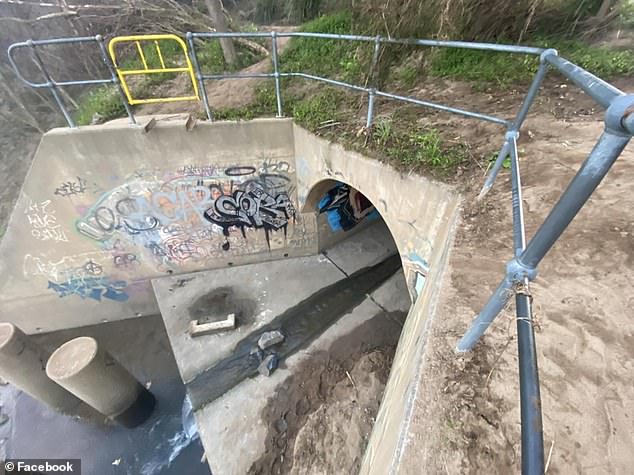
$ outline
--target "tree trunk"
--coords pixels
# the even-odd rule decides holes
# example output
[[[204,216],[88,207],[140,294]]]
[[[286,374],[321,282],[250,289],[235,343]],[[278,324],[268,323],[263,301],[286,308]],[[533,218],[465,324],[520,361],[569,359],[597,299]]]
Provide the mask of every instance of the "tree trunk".
[[[603,1],[596,15],[597,22],[599,22],[605,18],[609,12],[613,5],[612,6],[613,1],[611,0],[603,0]]]
[[[221,0],[204,0],[215,28],[219,32],[227,32],[228,30],[227,23],[223,12]],[[237,57],[233,41],[231,38],[221,38],[220,42],[225,60],[227,64],[231,65],[235,63],[237,59]]]

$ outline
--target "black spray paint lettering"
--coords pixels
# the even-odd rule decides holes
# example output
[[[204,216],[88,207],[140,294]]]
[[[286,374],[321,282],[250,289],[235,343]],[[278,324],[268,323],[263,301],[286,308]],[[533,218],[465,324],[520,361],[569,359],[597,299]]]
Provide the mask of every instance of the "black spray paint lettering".
[[[134,265],[141,265],[136,255],[131,253],[123,253],[121,254],[117,254],[113,256],[113,261],[114,265],[118,268],[125,268],[130,267]]]
[[[82,179],[81,177],[77,176],[77,181],[67,181],[63,183],[55,190],[54,194],[64,197],[67,197],[79,194],[83,194],[86,190],[86,180]]]
[[[287,194],[283,193],[273,196],[261,188],[253,187],[249,191],[239,190],[234,191],[232,195],[224,195],[216,199],[213,206],[204,213],[205,218],[223,228],[224,237],[229,237],[229,228],[234,227],[239,228],[246,239],[245,228],[264,229],[267,242],[270,249],[270,231],[276,231],[283,229],[286,237],[286,231],[289,219],[295,217],[296,212]],[[228,240],[223,245],[223,250],[229,250],[230,246]]]

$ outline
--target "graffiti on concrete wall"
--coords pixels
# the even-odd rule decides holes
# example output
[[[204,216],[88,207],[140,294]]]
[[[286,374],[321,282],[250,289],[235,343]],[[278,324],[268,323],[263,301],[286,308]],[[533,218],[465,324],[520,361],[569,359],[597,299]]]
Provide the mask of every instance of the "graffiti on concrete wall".
[[[69,197],[74,195],[83,194],[86,190],[86,181],[77,175],[76,180],[71,180],[63,182],[60,186],[55,189],[54,194],[65,197]]]
[[[378,218],[379,214],[370,201],[360,192],[343,183],[338,183],[325,194],[318,204],[319,213],[325,213],[327,217],[329,225],[333,231],[347,231],[353,228],[359,223],[364,220],[373,220]]]
[[[29,200],[29,204],[24,211],[28,222],[30,226],[31,235],[36,239],[42,241],[67,242],[68,238],[61,225],[57,222],[56,213],[51,204],[51,200],[37,201]]]
[[[141,247],[157,262],[177,265],[189,261],[215,257],[218,249],[228,251],[231,247],[229,239],[232,232],[239,232],[243,239],[248,239],[246,229],[262,230],[269,246],[271,232],[282,231],[285,237],[289,220],[296,219],[296,212],[290,196],[294,189],[290,175],[290,165],[285,161],[265,161],[258,167],[251,165],[236,165],[222,168],[214,165],[187,165],[158,179],[155,171],[140,170],[129,180],[101,196],[76,223],[77,230],[83,235],[107,245],[114,240],[129,243],[128,249],[116,257],[117,267],[133,266],[139,259],[130,249]],[[225,236],[219,247],[213,240],[218,236]]]
[[[227,166],[208,164],[189,164],[168,172],[157,169],[140,169],[124,180],[116,176],[98,178],[88,187],[87,180],[79,176],[61,182],[52,192],[51,199],[36,202],[31,200],[25,212],[32,236],[39,240],[68,241],[69,231],[63,230],[53,207],[71,205],[78,215],[74,223],[76,232],[95,243],[96,251],[68,255],[60,259],[49,259],[45,252],[24,255],[24,276],[44,278],[49,290],[64,298],[71,296],[94,300],[124,302],[130,295],[128,283],[141,268],[146,272],[169,272],[203,267],[214,263],[229,252],[241,254],[271,249],[273,233],[278,233],[286,244],[288,226],[298,218],[294,203],[295,189],[293,171],[287,161],[261,158]],[[106,182],[117,183],[114,187],[103,186]]]
[[[108,299],[120,302],[128,300],[129,296],[125,289],[129,285],[124,280],[115,280],[105,277],[77,277],[59,283],[50,281],[48,283],[48,288],[56,292],[60,298],[75,294],[83,299],[92,299],[98,301],[104,299]]]
[[[214,200],[213,206],[206,210],[204,216],[211,222],[221,227],[225,236],[229,237],[229,230],[233,227],[240,229],[242,234],[246,239],[245,228],[263,229],[266,237],[267,244],[270,249],[270,232],[283,229],[285,234],[289,219],[295,217],[295,210],[289,198],[287,193],[280,193],[274,196],[270,194],[259,185],[252,184],[245,190],[240,189],[235,191],[230,195],[222,195]],[[223,245],[223,249],[228,250],[230,245],[227,240]]]

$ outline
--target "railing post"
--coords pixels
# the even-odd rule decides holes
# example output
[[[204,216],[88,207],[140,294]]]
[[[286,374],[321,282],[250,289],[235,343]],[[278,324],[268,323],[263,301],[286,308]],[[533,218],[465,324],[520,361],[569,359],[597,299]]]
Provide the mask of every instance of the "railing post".
[[[28,40],[27,43],[31,50],[36,64],[44,76],[47,83],[46,85],[50,90],[67,123],[72,129],[77,127],[68,111],[67,110],[57,90],[57,86],[48,73],[43,62],[36,49],[36,47],[32,40]]]
[[[208,100],[203,76],[198,61],[192,32],[187,32],[186,37],[189,48],[189,52],[191,60],[195,69],[197,81],[198,81],[199,89],[202,99],[207,117],[209,121],[213,121],[213,116],[210,108]]]
[[[374,42],[374,47],[369,76],[368,80],[371,86],[368,92],[368,107],[366,123],[366,129],[371,129],[373,122],[377,82],[377,70],[380,52],[381,42],[381,35],[376,35]]]
[[[279,67],[278,60],[277,33],[276,31],[272,31],[272,60],[274,71],[275,90],[276,94],[277,110],[277,117],[283,117],[283,109],[281,93],[281,88]]]
[[[548,65],[544,59],[545,55],[542,54],[538,70],[531,84],[509,131],[512,132],[519,132],[528,112],[538,93],[542,82],[548,70]],[[504,146],[501,152],[491,169],[479,194],[478,199],[482,199],[486,195],[493,185],[502,166],[505,158],[508,156],[508,149],[506,149],[506,153],[504,154],[505,149]],[[556,50],[546,50],[551,54],[556,54]]]
[[[518,358],[520,385],[521,426],[521,459],[523,475],[542,475],[544,470],[544,456],[542,419],[540,389],[532,310],[532,297],[530,293],[529,279],[525,277],[515,285],[516,321],[518,337]],[[512,205],[514,240],[514,253],[516,257],[521,255],[525,248],[526,242],[522,193],[522,186],[516,137],[509,136],[509,145],[511,163]]]
[[[375,95],[375,89],[371,88],[368,93],[368,106],[366,124],[366,128],[367,130],[371,129],[373,122],[374,111]]]
[[[523,290],[516,290],[516,317],[518,337],[518,348],[520,391],[521,421],[521,455],[522,475],[544,475],[544,455],[541,401],[532,310],[532,298],[528,292]],[[529,282],[525,278],[525,290]]]
[[[95,38],[99,46],[102,56],[102,58],[108,69],[111,75],[112,81],[116,86],[121,98],[130,122],[132,124],[136,125],[137,123],[133,114],[132,109],[123,90],[119,77],[116,73],[115,68],[107,52],[102,35],[96,35]]]

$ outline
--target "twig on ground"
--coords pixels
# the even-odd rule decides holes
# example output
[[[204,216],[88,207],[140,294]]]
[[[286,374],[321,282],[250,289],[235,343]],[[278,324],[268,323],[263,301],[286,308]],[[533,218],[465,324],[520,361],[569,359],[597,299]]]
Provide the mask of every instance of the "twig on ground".
[[[549,452],[545,466],[544,472],[545,474],[549,471],[548,470],[550,464],[554,446],[555,442],[555,439],[553,439],[553,440],[550,447]]]
[[[486,379],[485,383],[485,387],[488,390],[489,381],[493,373],[496,368],[499,361],[513,339],[513,335],[509,335],[510,331],[511,325],[515,320],[511,318],[509,321],[507,328],[507,336],[508,334],[507,340],[498,354],[492,365],[491,369]]]
[[[351,383],[354,389],[356,390],[357,388],[355,383],[349,372],[346,370],[345,372],[347,377]]]

